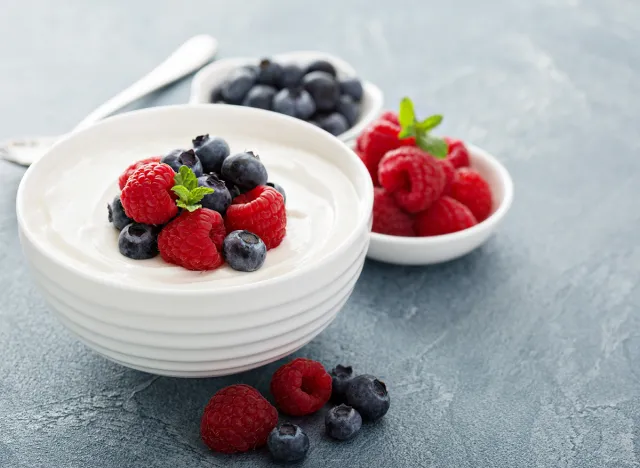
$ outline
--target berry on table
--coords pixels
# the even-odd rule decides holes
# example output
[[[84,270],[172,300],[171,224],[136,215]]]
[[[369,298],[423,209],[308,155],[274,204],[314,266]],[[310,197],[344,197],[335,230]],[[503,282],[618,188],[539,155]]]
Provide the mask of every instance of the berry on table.
[[[346,396],[346,390],[353,377],[353,370],[351,366],[345,366],[339,365],[331,370],[330,374],[332,378],[332,393],[331,400],[337,403],[343,402]]]
[[[470,164],[470,160],[469,153],[464,143],[460,140],[444,137],[448,145],[448,152],[446,157],[452,164],[455,168],[468,167]]]
[[[306,120],[313,115],[316,109],[315,103],[308,92],[302,89],[290,89],[286,88],[279,91],[274,97],[272,110],[291,116]]]
[[[233,453],[244,452],[258,448],[266,444],[270,433],[276,425],[278,420],[277,410],[255,389],[247,385],[232,385],[218,391],[211,399],[205,408],[201,421],[200,433],[203,441],[213,451],[229,454]]]
[[[276,248],[285,237],[287,220],[284,199],[278,191],[271,187],[261,185],[250,191],[234,198],[232,204],[227,210],[225,221],[228,232],[239,230],[248,230],[261,238],[268,249]]]
[[[266,258],[267,249],[263,241],[256,235],[248,231],[245,230],[241,231],[234,231],[228,234],[223,243],[223,254],[224,258],[231,268],[238,271],[251,272],[255,271],[262,267]]]
[[[360,109],[358,103],[353,100],[354,99],[347,95],[342,95],[339,99],[336,110],[345,117],[349,127],[354,125],[358,118]]]
[[[157,235],[157,228],[153,226],[133,222],[125,226],[120,233],[118,241],[118,245],[120,253],[125,256],[132,259],[139,260],[149,259],[154,257],[158,254]]]
[[[433,236],[447,234],[463,230],[471,227],[477,224],[477,221],[467,206],[448,196],[443,196],[432,204],[430,208],[423,212],[418,214],[416,218],[415,227],[418,236]]]
[[[360,102],[362,98],[363,94],[363,87],[361,82],[358,78],[350,77],[339,81],[340,89],[341,93],[350,97],[356,102]]]
[[[372,375],[365,374],[355,377],[351,382],[347,390],[346,395],[347,404],[359,412],[363,419],[374,421],[379,419],[386,414],[390,406],[390,398],[385,384]]]
[[[185,166],[192,170],[196,177],[203,175],[203,167],[200,160],[193,149],[187,150],[176,149],[162,157],[161,162],[168,165],[177,173],[180,169],[180,167]]]
[[[161,158],[160,156],[154,156],[132,163],[119,177],[118,181],[120,190],[124,188],[129,178],[136,170],[145,165],[153,162],[157,163],[160,162]]]
[[[204,173],[209,173],[213,172],[220,173],[223,161],[229,156],[230,152],[229,146],[225,140],[219,137],[212,137],[207,134],[198,136],[192,140],[196,155],[201,163]]]
[[[323,71],[314,71],[305,75],[302,81],[304,89],[309,92],[315,103],[318,111],[329,111],[334,109],[340,96],[340,89],[338,84],[334,77]]]
[[[266,184],[268,177],[267,170],[256,154],[250,151],[233,155],[226,158],[222,166],[221,173],[223,179],[236,185],[243,190],[251,190],[261,185]]]
[[[396,236],[413,237],[415,236],[413,217],[402,210],[396,202],[392,194],[388,193],[384,188],[376,187],[374,191],[373,222],[372,231],[378,233]]]
[[[214,174],[200,176],[197,180],[198,187],[204,187],[212,189],[212,193],[206,194],[203,197],[200,202],[201,206],[218,212],[224,216],[232,201],[232,197],[224,181],[221,180]]]
[[[286,193],[284,189],[280,184],[273,182],[267,182],[266,185],[275,189],[282,195],[285,202],[286,204]]]
[[[328,411],[325,417],[325,426],[327,434],[331,437],[337,440],[348,440],[354,437],[359,431],[362,425],[362,417],[355,409],[348,405],[341,404]]]
[[[476,171],[470,168],[463,167],[456,171],[450,188],[450,196],[468,207],[478,222],[482,222],[490,215],[492,208],[492,195],[490,186],[484,178]]]
[[[226,80],[221,86],[220,95],[225,102],[231,104],[238,104],[242,103],[250,89],[253,87],[256,82],[256,73],[246,68],[239,68],[232,71],[229,75]]]
[[[299,461],[305,458],[310,445],[308,436],[299,426],[288,423],[284,423],[278,427],[274,428],[269,435],[268,440],[268,448],[273,457],[276,461],[287,462],[292,462]]]
[[[388,192],[392,193],[397,204],[406,211],[410,213],[416,213],[427,209],[442,193],[445,183],[445,175],[437,160],[417,147],[402,147],[387,153],[380,162],[378,174],[380,183]]]
[[[121,201],[127,215],[138,223],[149,224],[164,224],[177,214],[178,208],[173,198],[172,188],[174,184],[175,171],[169,166],[161,163],[149,163],[137,169],[129,178],[121,194]]]
[[[335,136],[339,135],[343,133],[349,129],[349,124],[346,118],[341,114],[337,112],[333,112],[326,115],[323,114],[316,117],[315,122],[316,125]]]
[[[332,388],[332,378],[326,371],[321,363],[303,358],[298,358],[280,367],[274,374],[271,381],[271,392],[280,410],[287,414],[294,416],[304,416],[318,411],[330,399]]]
[[[274,97],[276,93],[276,89],[268,85],[258,84],[253,87],[247,94],[245,98],[242,102],[242,105],[245,106],[269,110],[271,109]]]
[[[337,74],[335,67],[329,61],[325,60],[315,60],[308,65],[304,73],[307,74],[318,71],[329,74],[331,77],[335,78]]]
[[[282,72],[279,80],[277,84],[279,88],[294,88],[298,87],[304,74],[303,69],[299,66],[295,64],[287,64],[282,66]]]
[[[281,79],[283,71],[281,65],[266,58],[261,60],[258,66],[257,77],[257,82],[261,84],[266,85],[273,87],[277,86]]]
[[[107,205],[108,213],[108,219],[114,226],[117,230],[121,231],[124,227],[133,222],[133,220],[127,216],[121,202],[120,195],[116,195],[113,200],[112,203]]]

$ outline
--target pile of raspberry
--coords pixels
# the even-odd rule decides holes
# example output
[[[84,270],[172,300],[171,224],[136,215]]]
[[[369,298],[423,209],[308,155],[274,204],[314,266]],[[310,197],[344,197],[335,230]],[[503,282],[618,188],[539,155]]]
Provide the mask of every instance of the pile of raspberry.
[[[118,180],[121,191],[108,206],[109,221],[120,231],[118,242],[120,252],[129,258],[140,260],[152,258],[159,254],[164,261],[195,271],[215,270],[225,263],[238,271],[255,271],[263,265],[268,250],[278,247],[286,235],[285,191],[277,184],[268,182],[268,174],[258,155],[251,152],[232,154],[226,141],[221,138],[202,135],[193,139],[193,148],[173,150],[165,155],[140,160],[127,167]]]
[[[442,121],[442,115],[433,115],[422,121],[416,120],[412,102],[404,97],[398,114],[390,111],[384,113],[361,134],[357,141],[356,151],[370,173],[374,186],[373,231],[382,234],[411,237],[420,236],[437,236],[467,229],[485,220],[492,213],[492,196],[489,184],[478,172],[470,167],[469,152],[462,141],[450,138],[439,138],[428,133]]]
[[[341,441],[353,438],[360,432],[364,421],[371,423],[380,419],[386,414],[390,406],[390,398],[385,384],[374,376],[366,374],[356,376],[350,366],[337,365],[329,374],[320,362],[304,358],[298,358],[282,366],[273,374],[270,387],[271,393],[279,410],[288,416],[301,417],[326,409],[324,421],[327,435],[333,439]],[[211,398],[202,415],[200,432],[202,439],[211,450],[227,454],[244,452],[258,448],[266,444],[275,460],[281,462],[295,462],[305,458],[310,446],[309,438],[301,426],[288,422],[278,423],[278,410],[256,389],[247,385],[241,384],[222,388]],[[331,399],[332,405],[325,407]]]

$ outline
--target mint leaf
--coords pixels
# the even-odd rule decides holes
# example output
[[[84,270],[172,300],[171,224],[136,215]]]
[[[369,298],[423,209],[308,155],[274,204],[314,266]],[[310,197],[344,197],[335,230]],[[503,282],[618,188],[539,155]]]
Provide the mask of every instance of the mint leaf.
[[[433,156],[439,159],[443,159],[447,157],[448,145],[444,139],[426,134],[422,134],[417,137],[416,142],[419,147]]]
[[[416,120],[415,115],[413,104],[411,100],[407,96],[401,100],[398,118],[401,125],[403,129],[410,126],[414,124]]]
[[[443,116],[437,114],[431,116],[420,122],[416,126],[417,128],[426,132],[427,132],[438,126],[443,120]]]
[[[214,192],[214,189],[207,187],[196,187],[196,188],[192,190],[189,194],[189,201],[194,204],[202,200],[203,197]]]
[[[174,180],[175,185],[181,185],[190,191],[197,187],[197,179],[193,171],[188,167],[184,165],[180,167],[179,172],[175,175]]]
[[[412,125],[408,127],[403,127],[401,131],[398,134],[398,138],[401,139],[405,139],[411,137],[415,135],[415,129]]]
[[[203,206],[199,204],[188,204],[186,203],[181,200],[176,200],[176,205],[181,208],[188,210],[190,212],[196,211],[196,210],[201,208]]]
[[[172,191],[178,195],[179,199],[187,201],[189,198],[190,191],[184,186],[182,185],[174,185],[176,186],[172,187]]]
[[[202,207],[202,205],[198,203],[207,195],[214,192],[214,189],[207,187],[198,187],[197,182],[197,178],[191,169],[185,166],[181,166],[178,173],[175,175],[174,180],[175,185],[172,187],[172,191],[179,197],[176,201],[177,206],[192,212]]]

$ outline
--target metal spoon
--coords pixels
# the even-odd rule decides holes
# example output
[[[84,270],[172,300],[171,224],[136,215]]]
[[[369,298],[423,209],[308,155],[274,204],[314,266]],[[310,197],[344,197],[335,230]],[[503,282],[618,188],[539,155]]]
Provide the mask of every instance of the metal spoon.
[[[208,35],[197,35],[188,40],[172,53],[167,59],[146,75],[129,87],[115,96],[93,111],[71,131],[75,131],[108,116],[148,94],[170,84],[202,67],[214,57],[218,48],[218,43],[216,39]],[[25,166],[29,165],[39,159],[61,136],[37,136],[33,137],[16,138],[0,143],[0,158]]]

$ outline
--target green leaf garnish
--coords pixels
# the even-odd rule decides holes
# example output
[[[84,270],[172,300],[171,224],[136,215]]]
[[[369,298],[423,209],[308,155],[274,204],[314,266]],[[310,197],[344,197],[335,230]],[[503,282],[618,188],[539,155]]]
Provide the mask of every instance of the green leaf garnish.
[[[174,177],[174,185],[171,190],[179,197],[176,201],[177,206],[192,212],[202,207],[202,205],[198,203],[202,200],[204,196],[209,194],[214,193],[214,189],[206,187],[197,187],[197,178],[191,169],[186,166],[181,166],[178,173]]]
[[[398,118],[402,128],[397,137],[403,139],[414,137],[416,141],[417,146],[437,158],[442,159],[447,156],[448,148],[447,142],[442,138],[431,135],[429,132],[438,126],[443,121],[443,116],[438,114],[430,116],[421,121],[417,120],[412,102],[407,96],[401,100]]]

